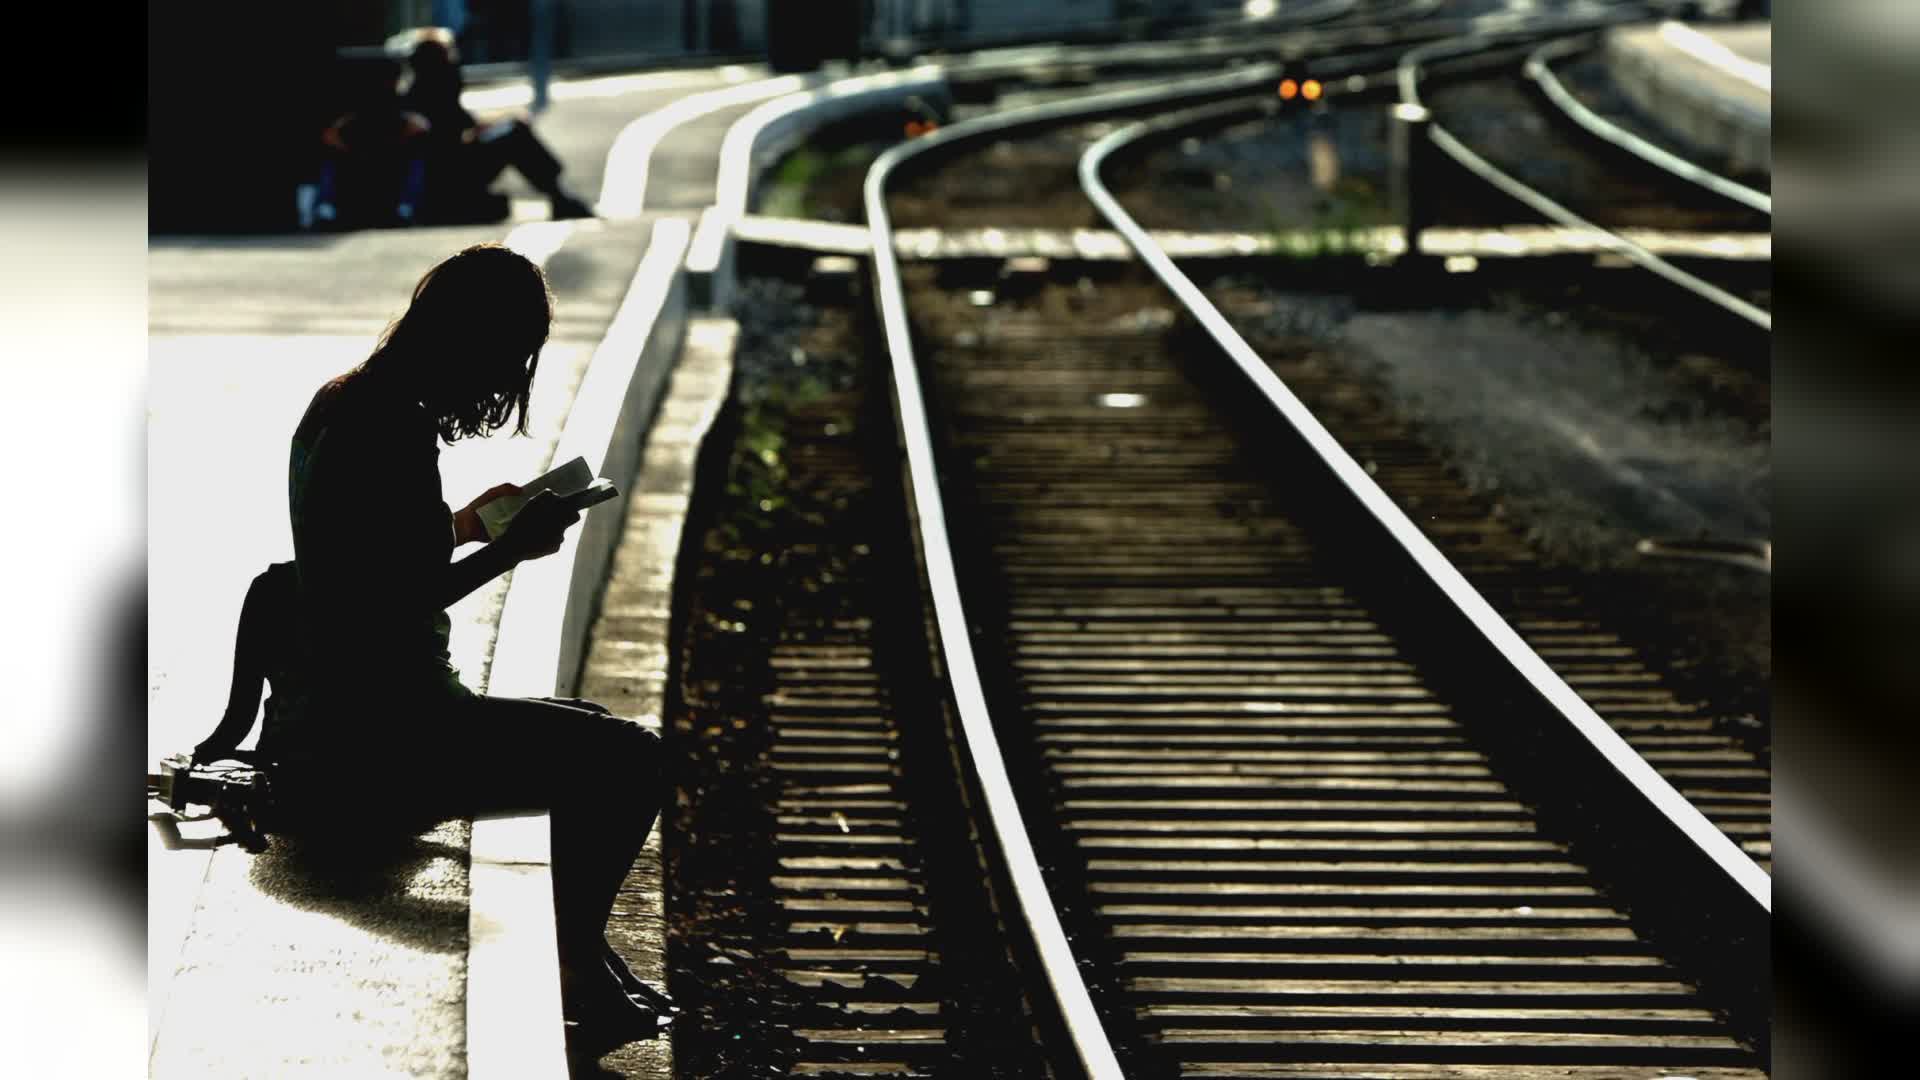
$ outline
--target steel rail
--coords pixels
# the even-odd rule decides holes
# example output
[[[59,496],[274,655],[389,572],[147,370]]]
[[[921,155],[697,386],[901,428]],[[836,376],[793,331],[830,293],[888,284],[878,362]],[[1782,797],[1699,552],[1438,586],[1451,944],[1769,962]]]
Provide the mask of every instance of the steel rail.
[[[1164,127],[1187,121],[1185,117],[1139,122],[1105,136],[1087,149],[1079,164],[1082,189],[1152,271],[1181,301],[1282,417],[1302,435],[1341,482],[1501,654],[1617,769],[1755,901],[1770,911],[1771,878],[1648,764],[1532,649],[1289,389],[1204,294],[1111,194],[1099,177],[1100,166],[1115,151]]]
[[[884,152],[869,169],[862,192],[872,243],[876,297],[895,392],[910,491],[934,612],[936,631],[959,718],[965,753],[981,792],[995,849],[1012,886],[1019,917],[1026,926],[1080,1069],[1090,1077],[1119,1077],[1123,1075],[1046,885],[996,737],[970,638],[967,610],[960,591],[923,390],[919,378],[891,221],[886,208],[886,185],[896,169],[908,161],[970,141],[1022,129],[1262,91],[1282,74],[1282,65],[1267,62],[1230,73],[1016,109],[963,121]],[[1701,818],[1702,822],[1749,870],[1740,881],[1764,908],[1770,904],[1770,879]],[[1538,34],[1541,25],[1531,22],[1524,28]]]
[[[1770,332],[1773,326],[1770,313],[1676,266],[1617,233],[1594,224],[1488,162],[1436,121],[1428,125],[1427,133],[1436,146],[1484,180],[1549,219],[1570,228],[1590,232],[1612,250],[1640,266]],[[1443,41],[1415,48],[1403,56],[1398,73],[1402,102],[1423,108],[1417,86],[1424,63],[1444,55],[1483,48],[1481,42]]]
[[[1552,61],[1588,50],[1592,42],[1582,39],[1571,39],[1542,46],[1529,57],[1524,67],[1525,75],[1536,83],[1549,100],[1586,131],[1678,177],[1752,209],[1772,215],[1772,203],[1769,195],[1714,172],[1665,149],[1604,118],[1581,102],[1566,88],[1552,71]]]
[[[1751,905],[1724,924],[1711,913],[1681,912],[1677,918],[1697,940],[1725,948],[1772,915],[1772,878],[1659,773],[1539,656],[1291,391],[1206,296],[1112,195],[1100,178],[1100,167],[1114,152],[1141,139],[1202,121],[1215,110],[1194,110],[1129,125],[1096,141],[1084,154],[1078,168],[1083,189],[1110,224],[1188,310],[1233,363],[1326,466],[1340,484],[1430,582],[1460,616],[1558,718],[1576,746],[1585,746],[1632,788],[1627,798],[1641,820],[1665,823],[1667,850],[1678,854],[1729,903]],[[1748,988],[1741,1008],[1748,1012],[1765,1009]],[[1681,903],[1701,902],[1692,896]]]
[[[1241,72],[1027,107],[963,121],[884,152],[867,172],[863,195],[871,233],[877,299],[890,363],[911,492],[933,603],[938,638],[961,723],[964,748],[980,786],[992,835],[1014,890],[1019,916],[1029,929],[1053,997],[1082,1070],[1091,1078],[1116,1078],[1123,1075],[1047,889],[994,732],[969,635],[969,624],[955,567],[923,390],[918,375],[892,226],[886,207],[886,184],[897,166],[929,152],[1020,128],[1083,119],[1176,102],[1242,93],[1274,81],[1279,66],[1261,63]]]

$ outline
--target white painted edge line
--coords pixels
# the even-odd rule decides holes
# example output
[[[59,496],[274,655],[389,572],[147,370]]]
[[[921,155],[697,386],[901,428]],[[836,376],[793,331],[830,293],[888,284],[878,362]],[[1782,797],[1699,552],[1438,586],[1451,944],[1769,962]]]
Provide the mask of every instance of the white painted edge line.
[[[1175,293],[1256,386],[1374,516],[1497,650],[1546,697],[1609,763],[1648,796],[1649,801],[1767,911],[1771,912],[1771,877],[1651,766],[1547,665],[1390,498],[1246,342],[1205,295],[1146,234],[1099,180],[1099,165],[1111,151],[1150,129],[1144,122],[1116,131],[1092,145],[1080,161],[1081,183],[1111,223],[1122,232],[1155,274]]]
[[[715,204],[723,210],[744,215],[758,174],[756,161],[785,151],[780,140],[804,137],[812,126],[891,99],[893,94],[937,93],[946,87],[945,70],[934,64],[902,71],[839,79],[821,88],[788,95],[760,105],[730,126],[723,142],[717,173]],[[800,119],[810,122],[806,130],[789,126]]]
[[[1096,1080],[1116,1080],[1124,1076],[1079,970],[1024,825],[992,724],[972,649],[950,541],[924,400],[915,366],[910,329],[885,200],[886,178],[899,163],[942,144],[1028,122],[1085,116],[1176,98],[1259,86],[1278,77],[1278,66],[1265,63],[1233,73],[1019,109],[962,122],[885,151],[868,171],[863,195],[873,239],[873,264],[915,506],[939,636],[968,752],[982,789],[990,824],[1014,885],[1019,913],[1032,932],[1054,998],[1085,1073]]]
[[[618,426],[638,364],[676,284],[690,229],[685,220],[665,217],[654,224],[651,242],[636,270],[626,296],[591,359],[573,401],[551,462],[583,456],[599,475],[605,474],[611,439]],[[561,663],[564,651],[562,627],[568,604],[573,565],[580,556],[584,528],[569,531],[558,553],[516,567],[502,612],[488,683],[489,694],[512,696],[550,695],[566,676]],[[584,514],[583,521],[618,517],[621,499]],[[630,477],[611,477],[626,492]]]
[[[711,68],[672,69],[646,73],[594,76],[554,80],[549,84],[549,98],[553,102],[610,98],[632,93],[649,92],[681,86],[696,86],[713,82],[716,75],[723,83],[736,84],[752,78],[755,70],[738,63]],[[461,104],[470,110],[481,111],[530,107],[533,100],[532,86],[527,81],[467,90],[461,94]]]
[[[630,122],[617,136],[608,153],[597,208],[600,217],[615,220],[630,220],[643,214],[652,154],[662,140],[678,126],[718,111],[801,90],[818,81],[819,76],[785,75],[685,96],[664,107]]]
[[[1581,50],[1581,43],[1544,46],[1529,58],[1524,69],[1554,104],[1588,132],[1686,180],[1748,207],[1772,215],[1771,196],[1738,183],[1666,150],[1605,119],[1586,106],[1567,90],[1552,70],[1551,61]]]
[[[1437,122],[1428,124],[1429,138],[1462,165],[1502,191],[1562,226],[1593,234],[1606,247],[1650,271],[1730,311],[1771,333],[1772,326],[1770,313],[1682,269],[1618,234],[1584,219],[1558,203],[1537,192],[1479,156]],[[1418,86],[1420,67],[1431,54],[1461,49],[1457,42],[1443,42],[1409,51],[1397,71],[1403,103],[1420,106]]]
[[[603,581],[621,537],[643,453],[644,438],[671,377],[684,337],[687,314],[686,276],[682,271],[691,226],[677,217],[655,223],[652,242],[636,273],[628,293],[596,352],[575,399],[554,459],[561,462],[578,455],[597,465],[597,473],[622,487],[622,494],[597,512],[589,512],[578,531],[580,552],[573,558],[555,679],[558,694],[574,694]]]
[[[713,273],[720,265],[734,225],[726,212],[716,205],[710,205],[701,211],[694,229],[687,256],[687,269],[694,273]]]
[[[1740,56],[1723,44],[1684,23],[1668,20],[1659,25],[1658,36],[1669,45],[1690,56],[1771,95],[1771,66]]]
[[[577,230],[580,222],[576,220],[526,222],[513,228],[501,244],[522,255],[543,268]]]
[[[547,813],[476,818],[471,841],[470,937],[466,995],[468,1076],[474,1080],[564,1080],[568,1075],[558,971]],[[570,692],[571,674],[563,671],[566,656],[579,654],[578,627],[587,623],[593,595],[581,596],[581,566],[600,565],[619,532],[617,519],[607,535],[590,536],[586,526],[570,531],[559,552],[515,569],[501,614],[487,690],[497,696],[543,696]],[[680,268],[689,234],[685,221],[666,218],[654,225],[651,242],[576,394],[553,458],[584,456],[604,474],[640,361],[676,295],[684,297]],[[622,518],[624,497],[587,514]],[[624,475],[617,482],[627,489],[632,478]]]
[[[713,207],[703,214],[687,268],[697,274],[713,274],[725,263],[733,225],[746,215],[762,166],[828,122],[865,110],[880,107],[917,94],[939,94],[946,89],[946,73],[940,66],[926,65],[909,70],[841,79],[826,86],[777,98],[758,106],[731,125],[721,146]]]
[[[569,1076],[562,1011],[552,887],[548,813],[475,819],[471,843],[469,937],[465,1011],[467,1076],[472,1080],[564,1080]]]

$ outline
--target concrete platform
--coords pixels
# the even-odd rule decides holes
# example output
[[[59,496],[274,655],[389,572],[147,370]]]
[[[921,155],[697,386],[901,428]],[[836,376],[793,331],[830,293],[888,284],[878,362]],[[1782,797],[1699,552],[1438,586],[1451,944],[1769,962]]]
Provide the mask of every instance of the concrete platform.
[[[651,725],[661,722],[669,678],[669,647],[675,567],[692,492],[700,446],[725,400],[730,383],[738,325],[727,318],[695,318],[689,321],[679,360],[648,435],[638,481],[601,598],[601,606],[585,658],[580,694],[626,716],[639,717]],[[616,902],[607,936],[641,978],[667,989],[665,913],[660,840],[666,817],[674,812],[671,800]],[[612,1075],[639,1080],[669,1080],[674,1075],[671,1043],[664,1039],[625,1045],[598,1059],[598,1073],[576,1068],[576,1074]]]
[[[497,185],[515,199],[515,219],[494,225],[283,236],[152,236],[149,247],[149,759],[184,750],[208,733],[224,703],[239,603],[254,572],[292,554],[284,496],[287,438],[319,384],[363,360],[427,267],[462,247],[483,240],[504,242],[546,266],[559,314],[533,389],[530,438],[471,439],[441,450],[446,499],[457,507],[494,482],[537,475],[563,447],[580,412],[604,408],[575,398],[600,367],[597,356],[622,330],[644,252],[670,219],[683,239],[697,209],[712,201],[720,138],[732,120],[759,100],[749,91],[710,111],[681,110],[687,121],[655,146],[659,170],[616,150],[635,121],[699,94],[750,87],[766,73],[744,67],[562,82],[535,127],[566,163],[568,180],[589,196],[637,182],[645,193],[636,210],[612,220],[546,221],[545,202],[511,171]],[[152,1077],[565,1076],[549,1054],[539,1070],[479,1060],[468,978],[478,979],[477,942],[499,934],[470,916],[484,875],[545,880],[538,858],[521,865],[511,852],[482,859],[470,824],[453,820],[386,856],[322,865],[280,848],[256,855],[235,847],[149,849],[149,1067]],[[495,690],[510,580],[517,594],[524,571],[483,588],[453,608],[453,660],[473,688]],[[642,977],[660,979],[658,833],[627,883],[618,943]],[[633,690],[664,680],[664,658],[627,650],[591,687],[614,709],[643,718],[652,712]],[[519,994],[539,1017],[551,1008],[556,1047],[558,1001],[533,1001],[556,973],[506,971],[508,1002]],[[664,542],[621,555],[626,577],[671,573],[672,547]],[[665,1077],[665,1042],[619,1066],[623,1076]],[[475,90],[474,111],[519,105],[510,91]],[[643,477],[629,511],[636,520],[659,510]],[[368,782],[405,782],[380,776],[373,760]]]
[[[1771,22],[1728,24],[1687,24],[1670,22],[1621,28],[1609,32],[1603,54],[1617,84],[1634,104],[1683,138],[1729,157],[1739,168],[1770,172],[1772,95]]]

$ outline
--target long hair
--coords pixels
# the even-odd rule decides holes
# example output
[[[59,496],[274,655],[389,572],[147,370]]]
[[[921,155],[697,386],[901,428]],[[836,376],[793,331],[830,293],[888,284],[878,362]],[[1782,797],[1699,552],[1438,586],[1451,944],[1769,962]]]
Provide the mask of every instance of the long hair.
[[[515,434],[527,435],[528,405],[539,354],[547,339],[553,319],[553,296],[541,268],[527,258],[497,243],[469,246],[430,269],[417,284],[407,311],[384,331],[372,355],[356,370],[382,378],[392,377],[404,383],[433,416],[441,436],[445,441],[490,434],[515,421]]]

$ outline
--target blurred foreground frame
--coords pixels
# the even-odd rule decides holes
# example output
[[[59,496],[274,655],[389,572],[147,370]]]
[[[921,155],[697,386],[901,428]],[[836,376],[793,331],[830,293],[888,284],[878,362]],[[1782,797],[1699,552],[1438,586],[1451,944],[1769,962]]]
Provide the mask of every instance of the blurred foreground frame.
[[[1911,835],[1920,817],[1920,786],[1913,781],[1920,748],[1920,516],[1920,365],[1920,245],[1920,115],[1907,104],[1920,96],[1920,6],[1904,0],[1801,0],[1777,6],[1778,45],[1789,54],[1776,88],[1775,193],[1784,202],[1777,224],[1775,273],[1780,319],[1775,337],[1777,545],[1781,554],[1776,580],[1775,805],[1783,871],[1776,950],[1777,1077],[1874,1075],[1885,1051],[1904,1044],[1920,1002],[1920,852]]]

